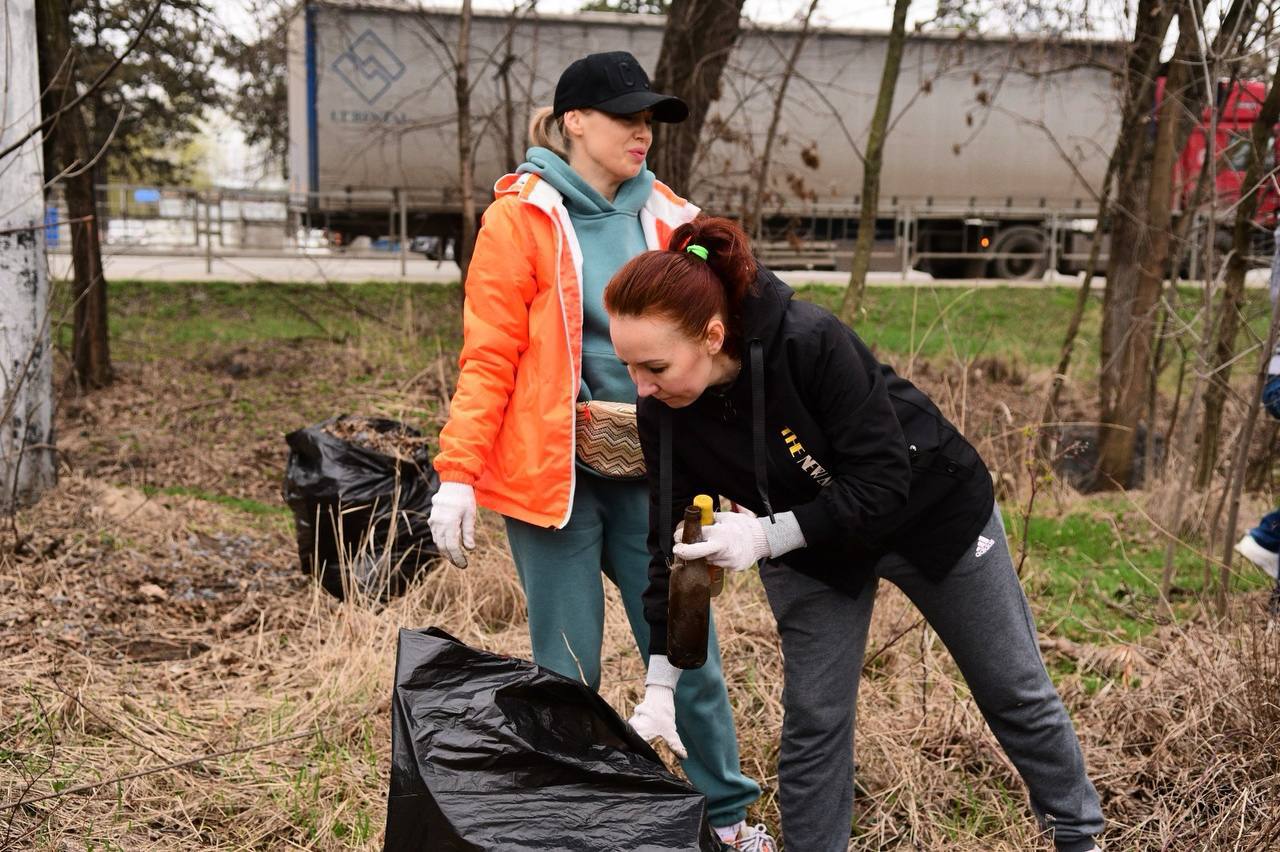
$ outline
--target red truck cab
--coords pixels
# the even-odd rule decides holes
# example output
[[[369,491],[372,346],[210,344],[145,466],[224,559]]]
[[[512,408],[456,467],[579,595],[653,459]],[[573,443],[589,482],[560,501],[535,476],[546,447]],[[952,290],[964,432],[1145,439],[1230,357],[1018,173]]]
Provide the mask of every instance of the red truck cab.
[[[1225,215],[1240,198],[1247,164],[1251,130],[1266,94],[1265,82],[1249,81],[1229,86],[1226,82],[1218,84],[1217,105],[1205,107],[1199,126],[1193,130],[1185,147],[1175,165],[1174,182],[1177,208],[1184,211],[1191,205],[1201,170],[1206,167],[1206,150],[1214,110],[1218,110],[1215,150],[1219,156],[1216,175],[1217,212]],[[1275,226],[1277,209],[1280,205],[1280,188],[1275,175],[1270,174],[1276,162],[1277,134],[1274,129],[1268,141],[1269,155],[1265,163],[1268,174],[1260,195],[1255,221],[1269,229]],[[1162,98],[1165,81],[1163,77],[1157,82],[1157,103]]]

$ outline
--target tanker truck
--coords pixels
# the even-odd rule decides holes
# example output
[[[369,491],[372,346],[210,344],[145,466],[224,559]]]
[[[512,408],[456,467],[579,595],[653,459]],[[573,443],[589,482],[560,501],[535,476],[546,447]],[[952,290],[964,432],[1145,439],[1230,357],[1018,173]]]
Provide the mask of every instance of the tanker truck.
[[[881,267],[916,268],[940,277],[1038,278],[1049,268],[1071,275],[1083,267],[1095,227],[1096,198],[1119,126],[1119,75],[1126,45],[1114,41],[975,37],[958,31],[908,35],[882,169],[879,212],[874,223]],[[462,208],[454,79],[460,16],[455,9],[414,6],[395,0],[311,0],[299,7],[288,29],[288,110],[291,207],[299,220],[340,240],[389,235],[439,246],[458,233]],[[849,29],[811,29],[788,82],[762,202],[761,256],[773,265],[843,266],[858,231],[863,171],[861,156],[884,62],[887,33]],[[473,16],[468,60],[476,202],[481,211],[492,197],[492,182],[522,161],[528,119],[539,106],[551,103],[557,75],[574,59],[595,51],[628,50],[653,72],[662,42],[662,17],[611,13],[539,14],[476,11]],[[744,24],[703,130],[690,185],[673,188],[709,212],[746,218],[754,206],[764,143],[798,27]],[[1231,145],[1248,123],[1238,113],[1224,116],[1218,145]],[[1179,186],[1190,186],[1200,167],[1193,152],[1179,159]]]

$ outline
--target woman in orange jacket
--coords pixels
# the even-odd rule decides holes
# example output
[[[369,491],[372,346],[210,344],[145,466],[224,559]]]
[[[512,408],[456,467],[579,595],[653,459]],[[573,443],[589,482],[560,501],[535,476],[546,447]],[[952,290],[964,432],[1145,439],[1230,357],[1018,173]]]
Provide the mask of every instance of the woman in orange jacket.
[[[682,676],[662,655],[648,655],[649,635],[641,598],[647,584],[648,495],[644,478],[622,479],[600,473],[577,458],[575,425],[580,402],[635,403],[636,387],[612,347],[602,293],[611,276],[634,255],[666,245],[673,231],[700,211],[659,183],[645,166],[653,121],[679,122],[689,113],[683,101],[651,91],[645,71],[628,52],[593,54],[570,64],[557,83],[554,107],[543,108],[532,121],[527,162],[495,185],[496,199],[485,212],[465,284],[464,331],[460,376],[434,464],[442,483],[433,503],[430,524],[434,541],[453,562],[465,567],[467,550],[473,547],[476,507],[481,504],[503,515],[517,571],[526,596],[534,659],[541,665],[599,688],[604,615],[603,575],[617,586],[648,673],[646,697],[631,722],[644,737],[662,736],[682,759],[687,777],[707,796],[710,821],[723,839],[741,849],[772,852],[774,845],[762,828],[745,825],[746,807],[759,797],[759,787],[741,773],[733,720],[713,629],[705,667]]]

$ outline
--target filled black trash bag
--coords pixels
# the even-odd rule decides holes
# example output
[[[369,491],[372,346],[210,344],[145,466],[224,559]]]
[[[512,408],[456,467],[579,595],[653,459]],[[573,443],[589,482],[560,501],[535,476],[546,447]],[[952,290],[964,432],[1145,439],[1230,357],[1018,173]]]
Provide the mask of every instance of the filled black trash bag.
[[[657,755],[593,689],[526,661],[473,649],[434,627],[423,630],[400,630],[392,708],[392,760],[385,841],[385,852],[603,852],[720,852],[723,848],[706,819],[706,797],[668,772]]]
[[[325,429],[340,421],[357,422],[362,427],[380,433],[421,437],[419,432],[394,420],[340,417],[287,434],[289,453],[284,484],[284,498],[293,513],[302,572],[317,579],[326,591],[341,600],[356,587],[367,599],[383,600],[402,593],[410,581],[439,556],[427,525],[432,500],[440,484],[425,446],[413,448],[411,457],[399,458],[333,435]]]

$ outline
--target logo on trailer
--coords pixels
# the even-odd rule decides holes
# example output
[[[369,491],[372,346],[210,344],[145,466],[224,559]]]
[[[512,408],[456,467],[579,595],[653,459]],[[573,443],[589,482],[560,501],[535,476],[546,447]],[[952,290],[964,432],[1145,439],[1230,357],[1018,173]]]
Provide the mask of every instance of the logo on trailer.
[[[406,66],[373,31],[367,29],[352,42],[346,51],[332,63],[331,68],[358,94],[369,104],[375,103],[406,70]]]

